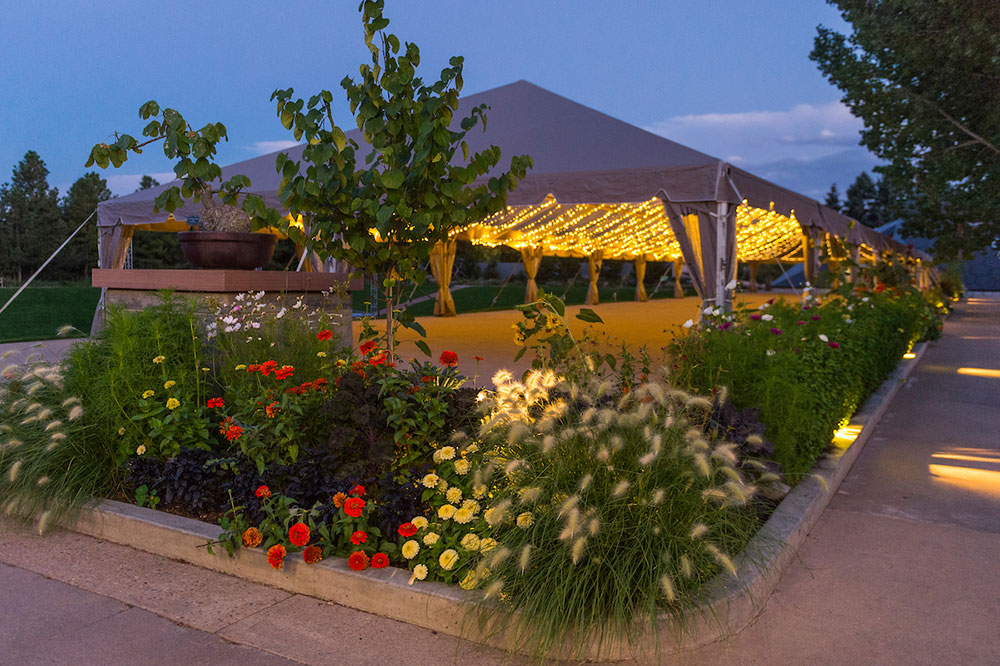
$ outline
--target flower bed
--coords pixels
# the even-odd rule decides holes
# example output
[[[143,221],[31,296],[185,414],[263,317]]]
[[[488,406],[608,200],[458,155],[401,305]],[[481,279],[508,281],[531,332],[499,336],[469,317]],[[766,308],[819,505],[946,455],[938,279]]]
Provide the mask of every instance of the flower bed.
[[[683,616],[699,606],[721,572],[733,576],[774,504],[767,499],[780,485],[779,464],[796,475],[808,469],[843,417],[871,391],[920,332],[921,300],[908,293],[842,294],[821,305],[813,302],[727,316],[707,313],[705,327],[675,344],[674,367],[655,372],[647,355],[611,357],[593,354],[570,334],[561,301],[549,295],[526,307],[516,335],[536,356],[536,368],[520,380],[499,372],[490,391],[467,388],[450,351],[433,362],[400,367],[369,331],[358,353],[334,346],[321,312],[309,312],[299,303],[271,304],[249,294],[217,315],[216,324],[202,331],[191,309],[174,302],[136,314],[111,313],[105,337],[75,349],[64,368],[9,369],[2,402],[8,433],[0,457],[2,504],[9,514],[40,519],[41,529],[90,496],[110,496],[220,522],[212,544],[233,556],[245,548],[261,548],[273,569],[315,567],[325,559],[342,558],[351,571],[405,568],[408,585],[437,581],[481,592],[477,617],[513,647],[541,654],[564,653],[566,635],[577,636],[580,650],[645,636],[664,614]],[[797,393],[792,414],[804,415],[806,430],[787,429],[775,395],[783,388]],[[754,389],[738,380],[755,372],[775,375],[758,403],[743,399]],[[801,452],[786,445],[787,432],[812,434]],[[845,377],[809,401],[819,380],[841,377]],[[893,353],[871,372],[865,354]],[[728,390],[719,390],[720,361],[731,375]],[[599,322],[595,313],[584,310],[578,317]],[[794,342],[785,329],[798,327]]]

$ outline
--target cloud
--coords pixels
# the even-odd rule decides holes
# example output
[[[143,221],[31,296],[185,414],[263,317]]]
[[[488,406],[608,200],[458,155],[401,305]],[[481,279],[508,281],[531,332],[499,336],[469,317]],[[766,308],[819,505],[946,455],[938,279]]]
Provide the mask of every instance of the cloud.
[[[259,141],[250,146],[247,146],[247,149],[259,155],[263,155],[292,148],[300,143],[292,140],[276,140],[274,141]]]
[[[848,108],[839,102],[815,105],[800,104],[783,111],[752,111],[736,113],[716,113],[675,116],[646,126],[647,130],[712,155],[739,157],[730,161],[748,166],[787,159],[811,160],[836,153],[859,144],[862,121],[852,115]]]
[[[109,188],[114,195],[121,196],[132,193],[137,190],[143,175],[150,175],[162,185],[177,178],[173,172],[161,172],[159,173],[137,174],[117,174],[109,176],[106,179]]]

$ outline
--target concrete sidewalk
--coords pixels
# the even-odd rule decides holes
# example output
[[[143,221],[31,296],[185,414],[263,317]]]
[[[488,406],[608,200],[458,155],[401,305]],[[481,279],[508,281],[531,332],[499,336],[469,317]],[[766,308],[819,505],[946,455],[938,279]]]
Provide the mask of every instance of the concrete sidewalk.
[[[995,664],[1000,663],[1000,396],[1000,378],[976,369],[1000,371],[1000,299],[975,298],[959,305],[940,342],[933,343],[880,422],[857,463],[753,626],[725,642],[683,655],[663,655],[664,664],[742,665]],[[222,575],[74,533],[59,532],[43,539],[0,523],[0,649],[0,663],[55,664],[294,663],[315,664],[522,664],[526,661],[422,629]]]

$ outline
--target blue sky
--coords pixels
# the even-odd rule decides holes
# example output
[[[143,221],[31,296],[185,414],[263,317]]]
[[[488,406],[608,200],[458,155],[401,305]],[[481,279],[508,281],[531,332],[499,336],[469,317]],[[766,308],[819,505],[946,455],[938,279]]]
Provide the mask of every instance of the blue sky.
[[[837,13],[821,0],[667,0],[643,2],[573,1],[385,0],[392,32],[421,46],[423,77],[432,79],[451,55],[465,55],[464,92],[471,93],[524,79],[616,117],[730,161],[817,198],[836,180],[843,190],[859,171],[875,162],[857,143],[861,124],[839,103],[840,93],[825,81],[808,57],[817,24],[845,29]],[[269,96],[275,88],[293,87],[305,97],[325,87],[339,94],[339,81],[366,60],[356,0],[263,2],[115,2],[7,3],[0,14],[0,182],[29,148],[38,152],[51,170],[50,183],[64,191],[81,174],[90,146],[120,131],[140,135],[139,105],[151,98],[178,109],[196,125],[219,120],[227,125],[231,140],[220,149],[220,162],[231,163],[280,147],[291,138],[276,120]],[[152,150],[120,169],[103,172],[116,194],[131,192],[142,173],[168,173],[170,164]],[[353,127],[345,103],[338,121]]]

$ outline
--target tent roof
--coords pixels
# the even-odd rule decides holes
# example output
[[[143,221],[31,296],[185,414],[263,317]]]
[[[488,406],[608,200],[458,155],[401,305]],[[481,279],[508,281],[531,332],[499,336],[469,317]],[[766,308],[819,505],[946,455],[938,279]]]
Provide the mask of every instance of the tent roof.
[[[801,225],[815,227],[842,236],[872,244],[881,236],[809,198],[727,164],[718,159],[619,120],[523,80],[462,98],[455,122],[466,115],[469,108],[482,104],[489,105],[487,131],[475,128],[465,137],[472,153],[494,144],[502,147],[501,169],[513,154],[529,154],[535,165],[508,198],[510,206],[541,204],[549,195],[562,204],[644,202],[661,195],[675,202],[747,200],[751,206],[788,215],[793,211]],[[173,182],[100,203],[98,210],[98,226],[157,224],[165,221],[165,213],[153,213],[152,200]],[[276,207],[280,178],[275,169],[276,152],[222,167],[224,180],[239,172],[251,178],[251,190]],[[200,207],[189,203],[174,213],[179,220],[199,213]],[[302,145],[282,151],[294,160],[301,159]],[[347,134],[363,146],[358,129]]]

